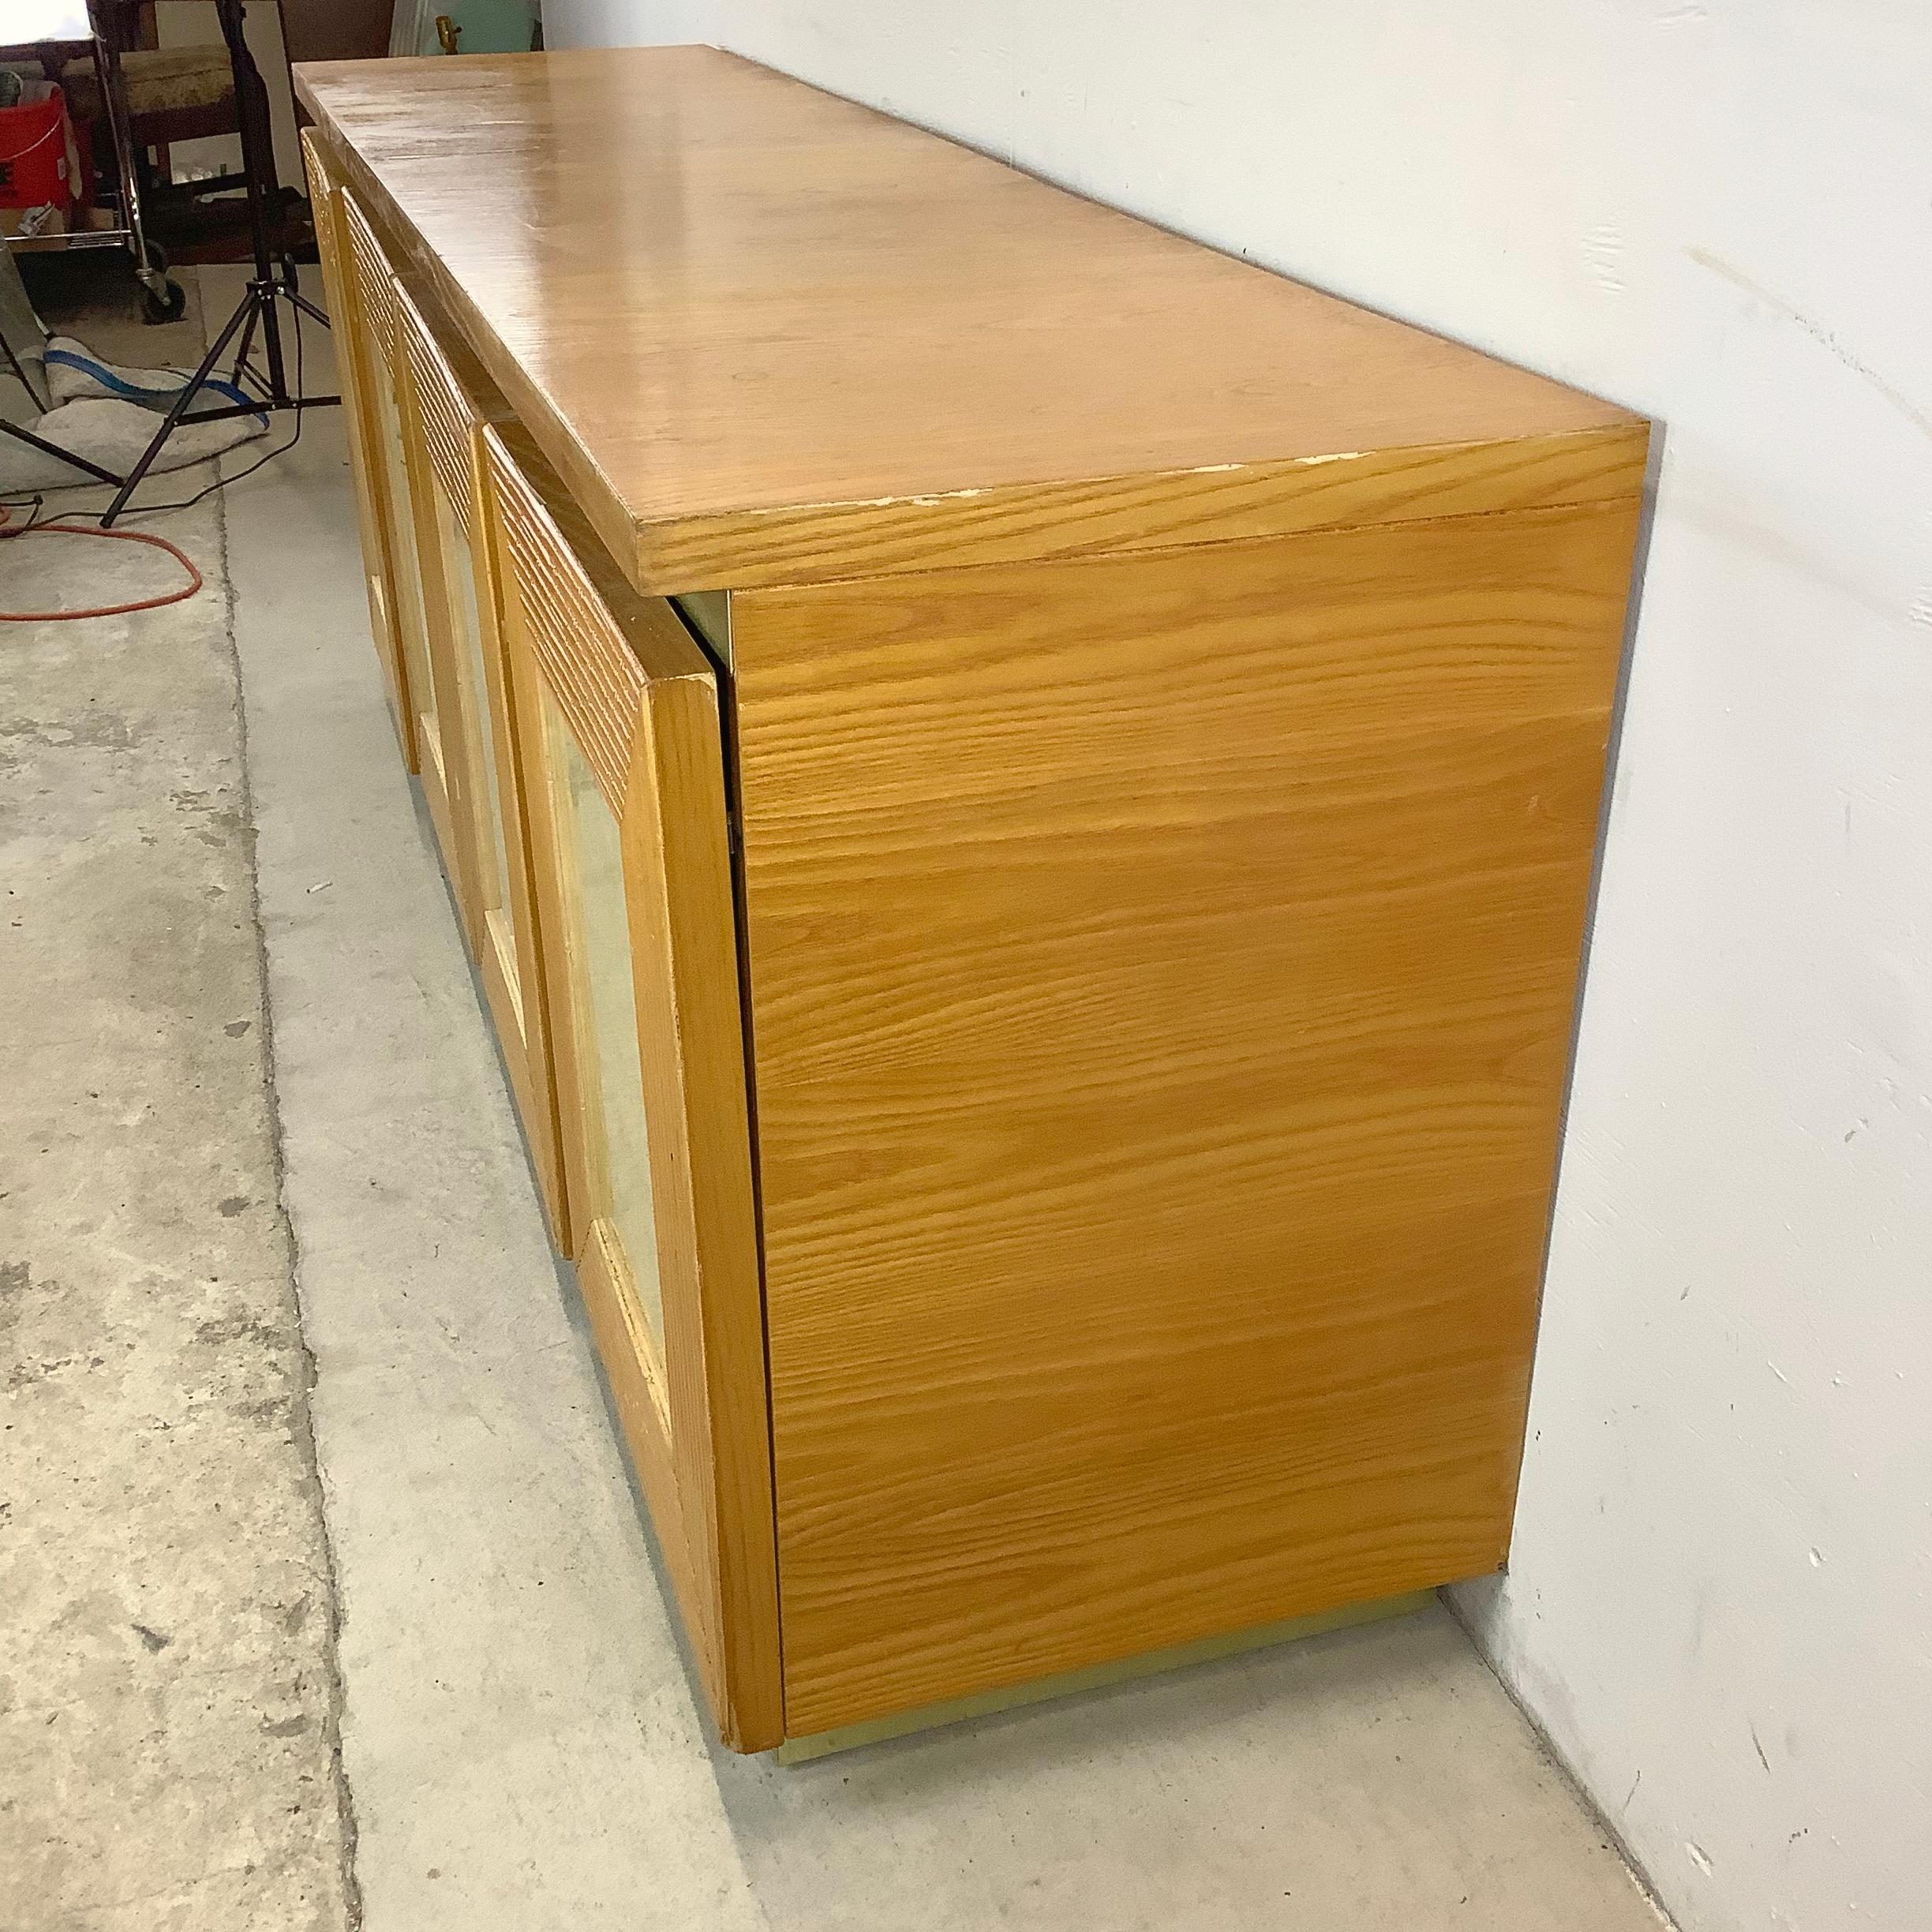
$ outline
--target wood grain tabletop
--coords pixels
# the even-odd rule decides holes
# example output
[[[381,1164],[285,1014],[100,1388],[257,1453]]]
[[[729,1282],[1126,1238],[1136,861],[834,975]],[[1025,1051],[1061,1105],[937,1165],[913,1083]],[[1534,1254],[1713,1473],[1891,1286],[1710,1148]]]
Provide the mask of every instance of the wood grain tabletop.
[[[435,290],[635,582],[659,590],[728,586],[1270,534],[1283,529],[1591,500],[1623,492],[1644,428],[1623,410],[1083,199],[964,147],[713,48],[676,47],[305,66],[297,83],[350,184]]]

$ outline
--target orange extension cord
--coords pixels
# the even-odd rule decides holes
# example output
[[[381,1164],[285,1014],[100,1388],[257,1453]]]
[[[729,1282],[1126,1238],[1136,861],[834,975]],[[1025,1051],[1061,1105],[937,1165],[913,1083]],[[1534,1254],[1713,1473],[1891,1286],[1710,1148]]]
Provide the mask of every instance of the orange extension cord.
[[[0,505],[0,540],[10,540],[38,533],[129,541],[163,550],[182,566],[190,580],[185,586],[163,595],[116,606],[32,612],[0,611],[0,622],[47,622],[129,615],[164,607],[190,598],[203,587],[204,578],[193,562],[177,545],[163,537],[148,534],[58,522],[34,523],[13,527],[12,513],[6,505]]]

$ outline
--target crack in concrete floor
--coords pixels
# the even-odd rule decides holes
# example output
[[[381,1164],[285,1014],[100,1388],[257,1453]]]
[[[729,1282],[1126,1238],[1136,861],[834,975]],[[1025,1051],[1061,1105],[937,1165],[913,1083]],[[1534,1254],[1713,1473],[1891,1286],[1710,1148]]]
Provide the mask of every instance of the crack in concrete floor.
[[[339,1761],[333,1581],[307,1408],[312,1371],[300,1324],[279,1181],[247,776],[219,499],[166,522],[208,580],[188,602],[133,618],[5,627],[0,805],[6,1076],[0,1091],[0,1921],[46,1932],[275,1926],[335,1932],[354,1915],[351,1846]],[[133,547],[29,538],[0,552],[9,590],[53,588],[53,602],[107,602],[143,595],[157,574],[153,554]],[[82,325],[92,345],[131,360],[193,358],[201,339],[194,311],[174,330],[95,312]],[[200,471],[157,478],[153,493],[172,499]]]

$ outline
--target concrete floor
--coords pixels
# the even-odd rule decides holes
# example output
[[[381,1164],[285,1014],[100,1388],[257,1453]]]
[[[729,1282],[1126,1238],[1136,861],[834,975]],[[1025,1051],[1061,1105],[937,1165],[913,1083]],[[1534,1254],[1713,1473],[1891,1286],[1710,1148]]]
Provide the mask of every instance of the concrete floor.
[[[31,1310],[9,1421],[34,1430],[32,1458],[8,1448],[0,1597],[14,1680],[0,1785],[0,1888],[35,1928],[176,1923],[129,1903],[142,1885],[219,1873],[196,1900],[197,1930],[344,1923],[343,1833],[331,1792],[328,1564],[301,1453],[301,1361],[278,1200],[286,1208],[314,1387],[309,1399],[339,1599],[342,1747],[363,1920],[374,1932],[612,1926],[710,1932],[1018,1926],[1109,1932],[1244,1926],[1636,1932],[1658,1922],[1619,1859],[1458,1627],[1440,1610],[787,1769],[710,1749],[570,1281],[549,1255],[504,1086],[419,811],[400,770],[368,638],[339,423],[318,415],[296,451],[234,491],[197,541],[218,562],[225,526],[234,654],[220,587],[159,620],[30,637],[0,668],[32,760],[4,862],[32,928],[14,985],[47,990],[11,1016],[23,1076],[6,1101],[9,1146],[50,1147],[14,1188],[3,1309]],[[176,1458],[158,1466],[147,1419],[195,1417],[220,1522]],[[149,1681],[184,1666],[187,1630],[209,1706],[157,1703]],[[263,1088],[256,947],[265,948],[275,1114]],[[281,1862],[237,1860],[245,1810]],[[148,1812],[162,1788],[133,1739],[170,1756],[165,1818]],[[215,1707],[260,1712],[254,1735],[215,1724]],[[258,908],[249,901],[245,801],[252,799]],[[237,661],[246,727],[246,795],[234,703]]]
[[[138,618],[0,628],[0,983],[6,989],[0,1076],[0,1925],[26,1931],[341,1926],[348,1907],[348,1825],[335,1759],[332,1587],[305,1411],[309,1381],[279,1193],[236,664],[224,607],[222,510],[216,502],[166,520],[211,586],[191,601]],[[178,582],[177,567],[144,548],[37,536],[0,545],[0,608],[132,601]],[[154,331],[95,317],[89,332],[103,351],[152,361],[195,354],[197,325]]]

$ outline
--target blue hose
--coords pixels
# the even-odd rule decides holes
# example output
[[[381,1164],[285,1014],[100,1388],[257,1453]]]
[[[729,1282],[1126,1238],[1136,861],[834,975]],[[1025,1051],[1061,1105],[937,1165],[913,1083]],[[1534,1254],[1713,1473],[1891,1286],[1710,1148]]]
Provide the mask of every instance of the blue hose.
[[[186,382],[186,378],[174,389],[145,389],[126,381],[104,365],[70,351],[49,347],[43,358],[47,365],[57,364],[78,372],[121,399],[133,402],[158,414],[165,414]],[[235,406],[248,409],[264,427],[268,421],[268,413],[235,384],[211,376],[202,388]]]

